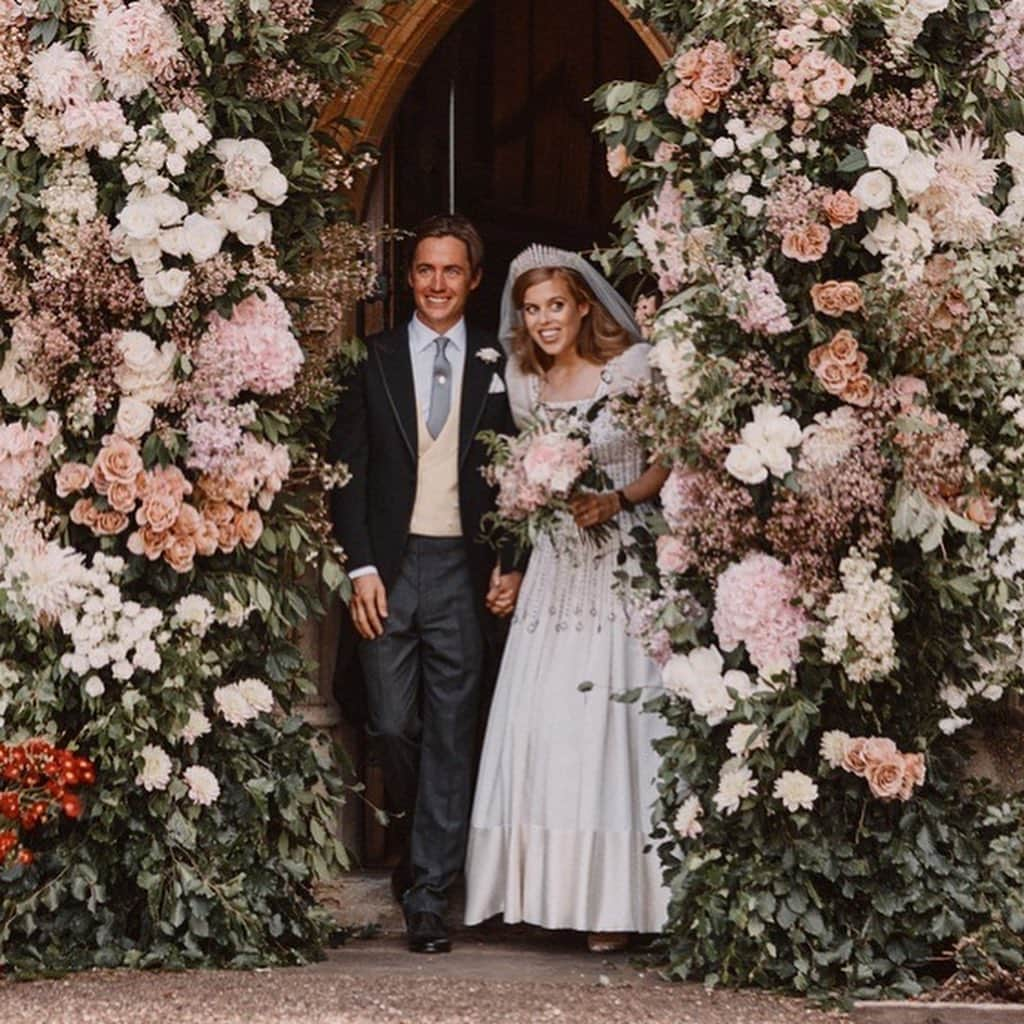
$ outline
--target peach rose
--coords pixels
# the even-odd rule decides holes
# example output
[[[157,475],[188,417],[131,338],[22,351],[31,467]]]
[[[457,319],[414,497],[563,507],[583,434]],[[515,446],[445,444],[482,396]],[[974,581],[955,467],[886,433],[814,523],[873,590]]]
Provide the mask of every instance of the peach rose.
[[[786,234],[782,241],[782,253],[788,258],[804,263],[813,262],[822,258],[827,251],[830,238],[830,233],[828,228],[820,224],[809,224],[805,228],[791,231]]]
[[[697,98],[707,112],[717,112],[720,105],[720,95],[717,90],[708,87],[699,80],[693,84],[692,88]]]
[[[151,490],[136,513],[136,522],[141,526],[147,526],[155,531],[163,533],[169,531],[174,525],[178,517],[180,509],[180,501],[171,494]]]
[[[905,772],[904,777],[904,786],[900,794],[900,799],[905,801],[911,797],[914,787],[923,785],[926,777],[926,770],[924,754],[919,753],[909,753],[903,755]]]
[[[248,506],[250,495],[248,488],[236,478],[226,481],[224,492],[225,500],[238,508],[243,509]]]
[[[875,384],[871,377],[863,373],[859,373],[847,382],[846,386],[840,394],[841,400],[851,405],[865,407],[871,405],[875,395]]]
[[[157,560],[162,554],[169,541],[169,535],[164,532],[155,531],[146,525],[129,535],[127,544],[129,551],[136,555],[145,557],[151,561]]]
[[[704,116],[705,109],[696,93],[689,87],[680,84],[673,87],[669,92],[666,98],[666,108],[671,115],[682,121],[698,121]]]
[[[984,528],[990,528],[996,520],[996,508],[990,499],[984,495],[976,495],[967,499],[963,514],[967,519]]]
[[[129,526],[129,517],[122,512],[112,509],[98,513],[95,522],[92,526],[94,533],[101,536],[112,536],[120,533]]]
[[[225,480],[222,476],[208,475],[204,475],[199,478],[197,486],[201,493],[211,501],[218,502],[225,500]]]
[[[858,201],[846,190],[838,190],[825,197],[822,203],[822,209],[831,226],[835,228],[856,223],[860,212]]]
[[[826,356],[820,363],[815,372],[817,378],[829,393],[838,396],[843,392],[847,385],[850,375],[850,368],[844,364],[838,362]]]
[[[233,519],[218,524],[218,547],[224,553],[232,553],[238,544],[240,539],[237,527]]]
[[[608,171],[611,177],[618,178],[628,169],[631,164],[631,158],[624,144],[620,144],[607,150],[606,161]]]
[[[848,330],[844,329],[836,332],[828,346],[828,357],[846,366],[851,367],[857,365],[859,353],[857,338]]]
[[[240,512],[235,519],[235,525],[239,538],[246,548],[252,549],[258,541],[263,531],[263,525],[262,518],[256,510],[251,509]]]
[[[183,503],[179,511],[178,517],[173,528],[174,533],[180,535],[193,535],[197,533],[202,520],[199,511],[192,505],[187,503]]]
[[[234,511],[226,502],[220,501],[213,501],[205,503],[202,507],[202,511],[204,516],[218,526],[231,521],[234,515]]]
[[[676,74],[681,80],[688,80],[694,78],[700,71],[702,63],[702,52],[698,49],[691,49],[679,55],[676,59],[674,66]]]
[[[106,497],[108,502],[113,509],[120,513],[130,513],[134,510],[137,498],[137,488],[135,482],[113,481],[109,485]]]
[[[193,537],[199,556],[209,557],[215,554],[218,548],[219,534],[217,525],[211,521],[201,516],[198,527]]]
[[[134,444],[120,437],[109,437],[104,439],[103,446],[94,464],[94,484],[99,492],[105,494],[110,484],[116,482],[133,483],[136,477],[143,469],[142,460]]]
[[[867,762],[864,755],[864,751],[867,740],[863,737],[854,737],[847,743],[841,765],[844,770],[860,777],[864,777],[867,767]]]
[[[808,363],[809,367],[812,371],[816,372],[824,359],[827,357],[829,348],[828,344],[822,344],[813,348],[808,355]]]
[[[91,529],[94,525],[99,514],[91,498],[80,498],[75,503],[70,512],[70,519],[72,523],[89,527]]]
[[[882,759],[868,761],[864,776],[872,793],[876,798],[887,801],[898,798],[903,790],[906,771],[905,757],[897,752],[896,754]]]
[[[66,497],[73,493],[85,490],[91,482],[91,470],[87,464],[71,462],[61,466],[56,475],[55,482],[58,497]]]
[[[829,280],[812,286],[810,293],[814,309],[818,312],[831,317],[837,317],[846,313],[854,313],[863,309],[863,296],[860,286],[855,282],[846,282]]]
[[[190,571],[193,567],[197,549],[194,540],[187,536],[173,536],[163,552],[164,559],[173,570],[182,574]]]

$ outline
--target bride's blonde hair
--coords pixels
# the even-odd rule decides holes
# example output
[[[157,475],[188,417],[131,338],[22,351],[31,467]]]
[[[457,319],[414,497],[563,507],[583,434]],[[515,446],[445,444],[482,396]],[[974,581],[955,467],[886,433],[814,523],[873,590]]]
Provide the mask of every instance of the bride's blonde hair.
[[[563,281],[577,305],[585,303],[590,306],[588,315],[582,321],[576,344],[580,356],[591,363],[603,365],[632,345],[632,338],[595,297],[580,274],[569,268],[555,266],[533,268],[520,275],[513,284],[512,297],[515,308],[522,312],[525,294],[532,286],[555,279]],[[517,328],[511,342],[512,353],[524,373],[544,374],[554,360],[534,342],[522,322]]]

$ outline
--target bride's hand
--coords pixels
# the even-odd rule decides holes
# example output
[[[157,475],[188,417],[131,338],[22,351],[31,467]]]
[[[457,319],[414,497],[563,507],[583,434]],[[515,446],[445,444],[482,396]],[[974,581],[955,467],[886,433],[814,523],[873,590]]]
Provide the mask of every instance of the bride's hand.
[[[610,520],[621,511],[619,496],[615,491],[606,492],[581,494],[570,500],[570,507],[576,524],[581,528],[592,528]]]

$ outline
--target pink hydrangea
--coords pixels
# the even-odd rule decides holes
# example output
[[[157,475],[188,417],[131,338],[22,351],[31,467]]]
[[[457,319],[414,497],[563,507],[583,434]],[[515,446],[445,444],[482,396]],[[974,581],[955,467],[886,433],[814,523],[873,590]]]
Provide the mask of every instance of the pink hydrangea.
[[[196,386],[209,399],[229,401],[246,391],[262,394],[277,394],[293,386],[304,359],[302,350],[292,331],[291,318],[283,301],[273,290],[267,288],[263,296],[252,294],[236,305],[229,321],[215,312],[210,314],[208,329],[201,339],[196,356]]]
[[[50,462],[49,447],[59,434],[59,420],[56,413],[50,412],[41,428],[19,422],[0,425],[0,496],[15,501],[26,496],[29,489],[40,477]]]
[[[792,330],[794,326],[788,315],[786,305],[779,292],[777,283],[773,275],[762,268],[751,270],[749,276],[741,270],[727,282],[725,296],[730,308],[730,317],[749,333],[769,335],[784,333]]]
[[[804,610],[796,601],[799,597],[795,577],[779,559],[760,553],[753,553],[727,569],[719,576],[716,587],[713,625],[721,647],[728,652],[743,643],[754,666],[766,673],[789,669],[798,661],[800,641],[808,633],[808,622]]]

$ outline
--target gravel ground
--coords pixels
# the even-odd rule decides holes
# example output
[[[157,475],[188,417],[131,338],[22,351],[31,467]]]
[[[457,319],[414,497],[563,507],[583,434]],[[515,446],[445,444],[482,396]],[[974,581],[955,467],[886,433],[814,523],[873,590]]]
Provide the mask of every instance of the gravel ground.
[[[841,1013],[820,1011],[803,1002],[752,992],[706,991],[700,986],[671,984],[635,969],[624,956],[602,959],[566,948],[516,942],[461,942],[450,956],[423,957],[406,953],[397,939],[356,942],[332,952],[326,962],[308,967],[244,972],[204,971],[169,974],[98,970],[64,979],[20,983],[0,981],[0,1019],[5,1024],[235,1024],[529,1024],[558,1021],[609,1024],[834,1024],[846,1019]]]

